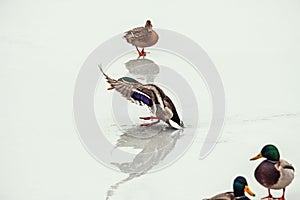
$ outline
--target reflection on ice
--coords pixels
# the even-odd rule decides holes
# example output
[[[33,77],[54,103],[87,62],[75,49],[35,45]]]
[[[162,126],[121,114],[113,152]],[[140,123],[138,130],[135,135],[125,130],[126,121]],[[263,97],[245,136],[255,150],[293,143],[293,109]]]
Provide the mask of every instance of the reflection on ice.
[[[134,59],[129,61],[125,63],[125,65],[131,75],[137,79],[144,80],[148,83],[150,82],[154,82],[155,77],[158,73],[159,75],[159,66],[153,61],[149,59],[145,59]]]
[[[132,162],[120,163],[111,163],[119,168],[122,172],[126,173],[143,174],[149,171],[152,167],[156,165],[166,157],[171,151],[174,147],[182,131],[162,127],[160,132],[152,137],[145,139],[140,139],[126,133],[122,135],[118,141],[117,146],[120,147],[126,147],[130,146],[135,149],[142,148],[142,151],[136,155]]]
[[[156,136],[162,132],[165,131],[167,131],[169,127],[165,125],[160,124],[158,125],[157,125],[145,127],[139,125],[133,126],[128,127],[130,128],[126,128],[126,127],[122,130],[126,135],[131,136],[131,138],[133,141],[135,137],[137,140],[142,139],[150,139],[154,136]],[[116,145],[118,147],[123,147],[122,144],[118,144],[122,141],[122,135],[121,137]],[[131,145],[134,145],[132,146],[136,145],[136,143]],[[175,130],[173,129],[169,128],[171,129],[169,130]]]
[[[179,156],[191,143],[195,132],[193,127],[197,127],[197,118],[191,118],[196,121],[189,121],[194,125],[184,130],[187,133],[193,133],[186,137],[182,137],[183,130],[181,129],[177,130],[165,125],[159,124],[147,127],[128,125],[133,123],[123,120],[125,119],[129,119],[128,114],[127,105],[124,100],[113,104],[113,108],[117,108],[118,113],[114,115],[116,118],[122,133],[117,140],[112,155],[121,155],[114,151],[129,148],[140,151],[124,161],[124,157],[120,157],[116,156],[118,160],[110,163],[122,172],[128,175],[127,177],[112,185],[107,192],[106,200],[108,200],[121,185],[135,178],[143,175],[147,173],[151,170],[154,170],[163,165],[162,161],[169,162],[173,155]],[[189,90],[189,85],[175,72],[171,70],[167,70],[164,67],[160,68],[154,61],[147,59],[134,59],[125,63],[126,69],[130,72],[126,76],[133,78],[142,82],[153,83],[160,73],[165,77],[178,77],[175,81],[179,81],[182,88]],[[185,95],[180,95],[183,99],[182,103],[186,108],[190,107],[185,105],[198,105],[193,101],[192,95],[188,95],[187,101],[184,101]],[[164,79],[160,80],[164,85],[175,85],[174,80]],[[178,90],[177,93],[179,94],[184,90]],[[193,113],[197,113],[194,108]]]
[[[178,140],[182,134],[183,130],[177,130],[169,128],[165,126],[154,126],[149,129],[140,127],[134,127],[127,129],[123,135],[121,135],[116,144],[116,148],[127,147],[131,147],[135,149],[142,149],[133,159],[131,162],[117,163],[111,163],[121,170],[121,172],[128,174],[128,177],[111,186],[107,193],[107,199],[112,196],[115,190],[118,189],[119,185],[127,182],[132,179],[140,176],[149,172],[152,168],[160,163],[174,148]],[[138,132],[142,130],[142,132]]]

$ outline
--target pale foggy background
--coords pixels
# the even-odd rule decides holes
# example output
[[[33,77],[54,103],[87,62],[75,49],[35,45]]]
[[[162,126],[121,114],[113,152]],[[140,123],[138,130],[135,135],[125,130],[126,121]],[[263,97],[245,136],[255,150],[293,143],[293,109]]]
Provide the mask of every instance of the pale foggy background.
[[[0,137],[0,199],[9,200],[26,199],[105,199],[106,193],[110,186],[127,176],[111,170],[103,166],[91,157],[83,147],[77,134],[73,118],[72,101],[75,81],[81,66],[90,53],[104,41],[135,26],[144,25],[146,19],[151,19],[154,27],[172,30],[185,35],[199,44],[207,53],[215,65],[223,81],[226,98],[226,120],[222,137],[212,154],[204,160],[197,160],[204,136],[199,136],[185,156],[168,168],[159,172],[143,176],[122,185],[111,199],[184,199],[193,200],[211,196],[216,193],[231,189],[232,181],[236,175],[245,175],[251,188],[257,195],[256,199],[266,195],[266,191],[253,179],[253,171],[258,162],[249,162],[249,158],[257,154],[264,143],[276,143],[283,157],[294,164],[297,172],[300,164],[297,154],[298,150],[300,126],[300,97],[299,88],[300,62],[299,58],[300,46],[300,2],[296,0],[282,1],[273,0],[261,1],[256,0],[228,1],[177,1],[69,1],[16,1],[0,0],[0,7],[0,118],[1,122]],[[299,184],[297,174],[295,180],[287,190],[287,199],[297,199]]]

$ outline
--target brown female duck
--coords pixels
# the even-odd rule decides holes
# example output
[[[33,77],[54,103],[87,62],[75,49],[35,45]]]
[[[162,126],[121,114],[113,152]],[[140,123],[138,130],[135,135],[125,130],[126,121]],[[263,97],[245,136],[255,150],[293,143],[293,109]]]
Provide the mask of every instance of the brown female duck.
[[[150,20],[147,20],[145,26],[143,27],[138,27],[125,32],[125,35],[123,36],[127,41],[129,43],[136,47],[137,52],[138,50],[139,57],[144,56],[142,57],[146,56],[146,52],[144,50],[145,47],[149,47],[152,46],[157,43],[159,37],[157,33],[152,29],[152,25]],[[142,48],[142,50],[141,51],[137,48]]]

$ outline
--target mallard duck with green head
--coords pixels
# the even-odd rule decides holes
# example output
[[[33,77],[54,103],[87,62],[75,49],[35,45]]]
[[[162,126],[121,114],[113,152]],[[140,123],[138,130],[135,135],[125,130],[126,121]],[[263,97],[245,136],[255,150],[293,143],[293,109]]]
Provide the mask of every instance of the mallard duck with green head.
[[[152,84],[143,84],[130,77],[123,77],[116,80],[111,78],[103,72],[101,66],[99,66],[100,69],[110,86],[108,90],[116,89],[124,97],[132,102],[142,106],[146,105],[155,116],[143,117],[139,119],[148,120],[157,119],[154,122],[141,124],[141,126],[151,126],[157,123],[161,120],[165,122],[170,126],[176,129],[182,129],[184,125],[182,121],[181,121],[177,112],[175,106],[169,97],[165,94],[161,88],[156,85]]]
[[[285,188],[291,183],[294,178],[294,168],[291,164],[284,160],[280,159],[280,155],[278,149],[273,144],[268,144],[263,147],[260,153],[256,156],[249,160],[255,160],[261,158],[267,158],[261,162],[255,170],[254,174],[256,179],[260,184],[268,189],[268,194],[267,199],[272,199],[273,198],[270,191],[271,189],[278,190],[282,189],[283,193],[281,197],[275,199],[281,200],[285,200],[284,194],[285,196]]]
[[[152,46],[157,43],[157,42],[159,38],[158,34],[152,29],[152,24],[150,20],[147,20],[145,25],[144,27],[140,27],[134,28],[128,31],[126,31],[124,36],[122,37],[126,39],[126,41],[136,47],[136,49],[139,55],[139,57],[144,56],[142,57],[146,56],[146,52],[144,50],[145,47],[149,47]],[[142,48],[142,50],[141,51],[137,48]]]
[[[250,200],[245,194],[246,191],[250,196],[255,196],[255,195],[250,189],[246,180],[243,176],[239,176],[235,178],[233,184],[233,192],[227,192],[219,194],[213,197],[206,199],[202,199],[205,200]]]

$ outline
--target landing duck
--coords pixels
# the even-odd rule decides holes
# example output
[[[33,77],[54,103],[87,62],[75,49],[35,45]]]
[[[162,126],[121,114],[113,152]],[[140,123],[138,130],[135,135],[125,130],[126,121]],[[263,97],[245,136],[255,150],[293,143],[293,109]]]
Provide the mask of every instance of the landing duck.
[[[219,194],[213,197],[206,199],[202,199],[205,200],[250,200],[245,194],[244,192],[247,192],[249,195],[254,196],[256,195],[250,190],[250,189],[246,180],[243,176],[239,176],[235,178],[233,184],[233,192],[227,192]]]
[[[152,29],[152,25],[150,20],[147,20],[145,25],[144,27],[140,27],[134,28],[128,31],[126,31],[124,36],[122,37],[129,43],[136,47],[139,57],[144,57],[146,56],[146,52],[144,50],[145,47],[149,47],[152,46],[157,43],[157,42],[159,38],[158,34]],[[142,50],[141,51],[137,48],[142,48]]]
[[[257,181],[263,186],[268,189],[268,196],[264,199],[271,199],[273,198],[270,191],[271,189],[278,190],[283,190],[282,196],[275,199],[281,200],[285,200],[285,188],[291,183],[294,178],[294,173],[295,169],[291,164],[284,160],[280,159],[280,155],[277,147],[271,144],[268,144],[263,147],[260,153],[256,156],[249,160],[256,160],[260,158],[267,158],[261,162],[255,170],[254,175]]]
[[[143,84],[130,77],[122,77],[117,80],[113,79],[106,75],[100,65],[99,67],[110,86],[108,90],[116,89],[120,93],[128,100],[139,105],[143,106],[143,105],[147,106],[154,115],[155,116],[143,117],[139,118],[145,120],[151,120],[153,119],[157,121],[150,123],[146,123],[140,125],[142,126],[151,126],[158,123],[162,120],[170,126],[176,129],[181,129],[184,127],[183,123],[180,118],[173,103],[169,97],[163,92],[163,90],[156,85],[152,84]]]

